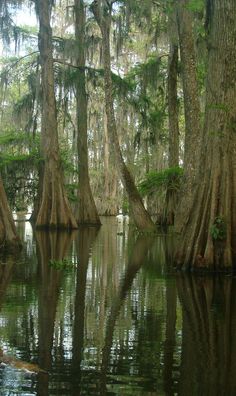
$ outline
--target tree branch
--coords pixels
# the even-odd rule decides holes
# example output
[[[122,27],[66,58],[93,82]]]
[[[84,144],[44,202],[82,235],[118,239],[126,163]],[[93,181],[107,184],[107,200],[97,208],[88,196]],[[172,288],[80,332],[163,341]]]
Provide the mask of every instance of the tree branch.
[[[13,64],[9,66],[7,70],[2,70],[4,71],[0,74],[1,76],[4,72],[8,72],[7,73],[12,69],[20,62],[24,59],[31,56],[35,54],[38,54],[39,52],[40,51],[35,51],[31,53],[23,56],[16,60]]]

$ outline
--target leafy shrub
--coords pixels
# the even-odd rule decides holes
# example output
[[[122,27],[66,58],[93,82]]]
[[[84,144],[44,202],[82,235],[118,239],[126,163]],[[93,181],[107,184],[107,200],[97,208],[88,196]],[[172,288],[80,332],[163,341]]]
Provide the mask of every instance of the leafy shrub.
[[[210,230],[212,238],[216,241],[223,240],[226,238],[226,226],[225,222],[223,218],[219,216],[215,218],[213,225],[212,225]]]
[[[139,190],[143,196],[149,195],[154,193],[161,189],[165,188],[165,189],[178,191],[180,187],[181,182],[183,175],[183,169],[179,167],[172,167],[159,172],[153,171],[149,172],[146,176],[144,180],[139,184]]]

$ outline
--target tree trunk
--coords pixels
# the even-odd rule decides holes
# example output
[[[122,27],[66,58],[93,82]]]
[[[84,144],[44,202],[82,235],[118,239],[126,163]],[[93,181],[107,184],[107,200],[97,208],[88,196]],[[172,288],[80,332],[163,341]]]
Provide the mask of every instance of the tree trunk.
[[[187,222],[189,217],[191,204],[195,181],[199,163],[201,137],[200,114],[200,107],[196,68],[196,55],[193,31],[193,23],[192,12],[187,7],[190,0],[178,0],[176,8],[180,50],[182,79],[183,84],[185,122],[185,133],[184,156],[184,181],[180,197],[180,204],[176,213],[176,229],[179,233],[183,227]]]
[[[113,100],[111,70],[110,47],[110,35],[111,17],[112,5],[103,6],[97,0],[92,3],[92,10],[96,20],[100,28],[102,35],[103,54],[104,62],[105,99],[105,103],[109,133],[110,145],[113,149],[116,162],[122,182],[129,198],[131,214],[138,229],[149,231],[154,231],[156,227],[147,211],[146,211],[133,179],[124,161],[121,150],[118,137],[115,117]]]
[[[178,40],[177,36],[178,34],[177,30],[176,17],[175,13],[169,17],[169,36],[170,46],[168,60],[168,109],[169,131],[169,167],[174,167],[179,166],[179,130],[178,107],[177,90],[178,68]]]
[[[75,0],[75,34],[77,45],[77,50],[76,63],[79,68],[77,77],[76,94],[77,118],[78,146],[78,161],[79,181],[78,200],[79,198],[78,222],[80,224],[95,225],[99,225],[101,224],[95,204],[90,185],[89,177],[88,164],[87,126],[87,97],[85,85],[85,28],[85,20],[86,18],[84,4],[84,0]]]
[[[12,214],[8,204],[7,198],[1,176],[0,179],[0,251],[17,252],[21,247],[21,243],[16,231],[16,230]]]
[[[108,127],[106,113],[105,111],[104,116],[104,168],[105,190],[105,199],[102,206],[103,214],[112,216],[116,216],[118,213],[118,201],[117,197],[118,191],[118,179],[117,170],[114,163],[114,159],[111,154],[112,150],[110,150],[109,138],[108,133]]]
[[[169,168],[175,167],[179,167],[179,131],[178,108],[177,90],[178,68],[178,37],[176,18],[176,14],[175,12],[171,15],[169,15],[169,31],[170,47],[168,61],[168,109],[169,131]],[[167,189],[166,197],[167,207],[166,214],[167,218],[166,221],[169,226],[174,224],[175,213],[177,204],[177,192],[172,189]]]
[[[59,154],[58,133],[57,129],[56,106],[54,88],[54,79],[52,49],[52,33],[50,25],[50,4],[49,0],[38,0],[38,5],[37,9],[38,13],[40,26],[39,31],[39,45],[41,65],[42,83],[42,90],[43,94],[42,101],[41,140],[41,152],[44,159],[43,189],[40,207],[36,223],[36,227],[53,228],[77,228],[77,224],[70,209],[63,182],[63,174]]]
[[[234,0],[215,0],[211,6],[209,44],[207,88],[203,146],[201,157],[201,165],[196,192],[192,200],[191,219],[184,228],[176,257],[176,262],[179,267],[187,269],[205,269],[217,271],[224,270],[233,270],[236,257],[236,133],[236,117],[235,113],[236,105],[236,29],[235,21],[236,15],[236,4]]]

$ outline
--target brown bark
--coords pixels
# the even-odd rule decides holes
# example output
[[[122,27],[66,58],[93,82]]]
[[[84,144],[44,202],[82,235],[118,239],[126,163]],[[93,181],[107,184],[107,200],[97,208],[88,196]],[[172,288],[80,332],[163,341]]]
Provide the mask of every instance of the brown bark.
[[[139,193],[135,185],[134,180],[124,161],[121,150],[118,137],[115,117],[112,90],[111,68],[110,45],[110,34],[111,18],[112,4],[103,5],[101,2],[97,0],[93,2],[91,7],[102,34],[103,53],[104,63],[105,100],[106,113],[109,133],[110,145],[113,149],[116,162],[120,175],[123,184],[129,198],[131,214],[138,229],[149,231],[154,231],[156,227],[147,211],[146,211]]]
[[[192,12],[187,7],[190,0],[178,0],[176,4],[177,19],[179,39],[181,63],[181,70],[183,85],[184,102],[185,124],[184,164],[184,181],[180,197],[180,204],[176,213],[176,229],[179,233],[183,227],[187,222],[189,217],[192,197],[193,194],[195,181],[199,163],[201,136],[200,113],[200,106],[196,68],[196,55],[193,28],[193,21]]]
[[[105,198],[103,202],[103,214],[107,215],[116,216],[118,212],[117,194],[118,192],[118,179],[117,170],[115,166],[114,159],[112,155],[112,151],[110,147],[109,141],[106,112],[105,111],[104,118],[104,167],[105,189]]]
[[[9,207],[7,199],[1,176],[0,177],[0,251],[14,252],[19,251],[21,247],[21,243],[19,238],[17,234],[13,218],[12,213]]]
[[[216,0],[212,6],[212,11],[210,23],[207,88],[203,146],[201,157],[201,165],[197,188],[192,200],[191,219],[183,230],[181,242],[178,246],[176,257],[176,264],[183,268],[216,270],[235,270],[236,246],[236,132],[236,118],[235,114],[236,102],[236,29],[235,21],[236,13],[236,5],[234,0]]]
[[[170,46],[168,60],[168,109],[169,131],[169,167],[174,167],[179,166],[179,124],[178,103],[177,92],[178,70],[178,35],[176,19],[176,13],[169,16],[169,36]]]
[[[179,135],[178,102],[177,93],[178,71],[178,37],[176,15],[175,10],[169,17],[169,33],[170,47],[168,61],[168,109],[169,131],[169,155],[168,162],[169,168],[175,167],[179,167]],[[172,189],[167,189],[166,198],[167,207],[166,210],[166,221],[167,225],[173,225],[174,223],[175,213],[178,200],[176,191]]]
[[[84,4],[84,0],[75,0],[75,34],[77,45],[78,45],[77,49],[76,64],[79,68],[77,77],[76,94],[77,118],[78,146],[78,160],[79,182],[78,198],[79,202],[78,214],[77,218],[79,224],[95,225],[99,225],[101,224],[95,204],[91,189],[89,178],[88,163],[87,125],[87,96],[85,84],[85,26],[86,18]]]
[[[44,160],[43,188],[40,207],[36,223],[36,227],[54,228],[76,228],[77,224],[70,209],[63,182],[63,175],[59,153],[58,134],[57,128],[56,107],[54,88],[54,79],[52,49],[52,33],[50,25],[50,4],[49,0],[38,0],[38,13],[40,26],[39,31],[39,44],[41,67],[42,90],[43,94],[42,101],[41,140],[41,152]]]

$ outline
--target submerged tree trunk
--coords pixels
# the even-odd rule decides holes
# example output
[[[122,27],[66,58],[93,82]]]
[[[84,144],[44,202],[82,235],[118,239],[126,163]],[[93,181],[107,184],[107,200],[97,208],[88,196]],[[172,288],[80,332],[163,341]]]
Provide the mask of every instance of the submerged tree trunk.
[[[12,214],[8,204],[7,198],[1,176],[0,178],[0,251],[12,252],[17,251],[21,248],[21,243],[16,231],[16,230]]]
[[[130,209],[135,223],[138,229],[142,230],[155,231],[155,226],[148,212],[146,211],[139,193],[136,187],[133,179],[124,161],[121,150],[118,137],[115,117],[112,90],[111,66],[110,51],[110,33],[111,19],[112,3],[107,2],[105,6],[102,2],[94,1],[92,4],[92,10],[96,20],[100,28],[102,35],[104,66],[105,94],[105,103],[109,134],[110,144],[114,151],[115,158],[122,182],[123,183],[129,198]]]
[[[78,67],[77,83],[76,88],[77,123],[78,143],[78,159],[79,181],[79,187],[78,194],[79,202],[78,215],[77,219],[79,224],[95,225],[99,225],[101,224],[95,204],[90,185],[88,167],[88,156],[87,133],[87,97],[85,85],[85,17],[84,0],[75,0],[75,34],[77,45],[77,50],[76,63]]]
[[[178,0],[176,7],[179,39],[181,63],[181,69],[183,85],[185,120],[185,133],[184,156],[184,181],[180,197],[180,204],[176,213],[176,231],[180,232],[183,227],[187,222],[189,218],[191,203],[197,171],[199,164],[200,147],[201,141],[200,110],[200,104],[197,80],[196,55],[193,31],[193,20],[192,13],[188,8],[189,0]]]
[[[207,87],[203,149],[202,148],[200,173],[197,180],[198,186],[192,201],[191,219],[185,227],[182,234],[181,242],[178,246],[176,258],[177,265],[182,268],[220,270],[234,270],[236,255],[236,111],[236,26],[235,22],[236,14],[236,4],[234,0],[215,0],[211,4],[209,44]]]
[[[38,0],[37,9],[40,24],[39,33],[39,45],[42,75],[42,110],[41,133],[41,151],[44,161],[43,188],[40,207],[36,223],[36,227],[53,228],[76,228],[77,224],[70,209],[63,182],[63,174],[59,154],[58,133],[57,129],[56,106],[54,88],[54,79],[52,49],[52,33],[50,25],[50,0]]]

